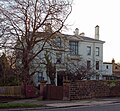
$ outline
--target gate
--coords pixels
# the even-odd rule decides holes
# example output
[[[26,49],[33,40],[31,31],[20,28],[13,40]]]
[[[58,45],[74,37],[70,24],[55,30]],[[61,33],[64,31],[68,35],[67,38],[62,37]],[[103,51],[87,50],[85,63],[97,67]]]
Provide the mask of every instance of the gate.
[[[62,86],[48,85],[47,86],[47,94],[46,95],[47,99],[49,99],[52,100],[50,99],[57,100],[62,100],[63,98],[63,87]]]
[[[25,95],[26,98],[31,98],[36,97],[35,92],[35,87],[32,85],[28,85],[24,86],[24,90],[23,88]]]

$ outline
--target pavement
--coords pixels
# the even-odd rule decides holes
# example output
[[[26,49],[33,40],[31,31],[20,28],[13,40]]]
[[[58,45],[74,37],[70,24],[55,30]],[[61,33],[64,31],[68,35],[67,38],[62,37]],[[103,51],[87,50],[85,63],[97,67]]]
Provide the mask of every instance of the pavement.
[[[34,98],[32,99],[24,99],[16,100],[8,102],[9,103],[26,103],[39,104],[43,104],[47,106],[45,107],[41,107],[35,108],[33,109],[37,109],[41,110],[46,108],[50,109],[48,108],[58,108],[73,107],[79,107],[77,106],[85,107],[97,105],[101,105],[110,104],[120,103],[120,98],[97,98],[91,99],[75,100],[68,101],[60,100],[39,100],[39,98]],[[19,110],[23,110],[23,109],[25,110],[26,108],[19,108]],[[31,109],[31,110],[34,108],[28,108],[26,109]]]

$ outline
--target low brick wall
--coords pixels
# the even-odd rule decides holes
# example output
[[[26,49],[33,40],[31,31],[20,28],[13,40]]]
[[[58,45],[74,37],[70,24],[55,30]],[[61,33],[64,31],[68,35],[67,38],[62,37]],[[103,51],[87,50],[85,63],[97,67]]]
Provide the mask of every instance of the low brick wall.
[[[72,82],[68,81],[66,82],[65,80],[63,87],[63,99],[68,100],[77,100],[85,98],[91,98],[106,97],[111,97],[111,96],[113,97],[118,96],[119,98],[120,94],[120,81],[106,81],[90,80],[85,81],[81,80],[83,81],[76,81]]]

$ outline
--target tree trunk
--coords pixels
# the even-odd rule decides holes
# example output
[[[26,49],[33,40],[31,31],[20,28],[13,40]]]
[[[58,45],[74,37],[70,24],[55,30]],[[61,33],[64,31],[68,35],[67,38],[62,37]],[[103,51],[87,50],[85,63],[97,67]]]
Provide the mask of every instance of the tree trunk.
[[[55,78],[50,78],[51,84],[54,85],[55,85]]]
[[[23,56],[22,65],[23,63],[23,68],[22,75],[23,81],[25,84],[29,84],[31,79],[30,78],[29,69],[29,65],[28,61],[29,57],[28,55],[28,51],[24,51],[26,52],[22,52],[24,53]]]

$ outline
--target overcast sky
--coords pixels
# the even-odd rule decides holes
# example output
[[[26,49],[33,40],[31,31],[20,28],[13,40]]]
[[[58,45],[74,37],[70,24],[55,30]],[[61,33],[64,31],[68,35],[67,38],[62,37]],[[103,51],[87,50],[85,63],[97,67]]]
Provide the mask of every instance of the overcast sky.
[[[79,33],[84,32],[86,36],[93,38],[94,38],[94,36],[95,26],[98,25],[100,26],[100,40],[106,41],[105,42],[103,50],[104,50],[103,56],[104,62],[112,62],[110,61],[114,58],[116,62],[120,62],[120,0],[74,0],[73,6],[73,10],[67,21],[68,24],[72,26],[69,26],[69,32],[66,33],[73,34],[74,28],[79,28]]]

